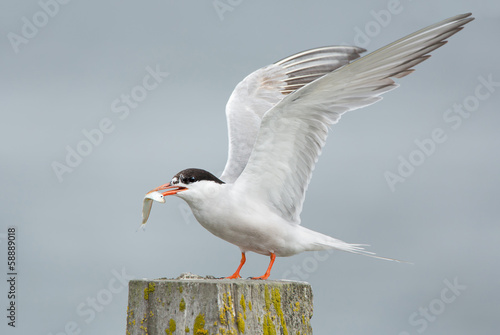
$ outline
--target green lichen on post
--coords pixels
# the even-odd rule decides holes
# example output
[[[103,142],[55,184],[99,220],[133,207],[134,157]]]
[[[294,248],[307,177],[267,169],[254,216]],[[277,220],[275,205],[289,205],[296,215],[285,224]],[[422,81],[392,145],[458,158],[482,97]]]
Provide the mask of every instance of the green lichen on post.
[[[186,308],[186,304],[184,298],[181,298],[181,300],[179,304],[179,309],[180,311],[184,311]]]
[[[186,326],[185,329],[185,333],[189,333],[190,332],[190,328]]]
[[[219,318],[222,325],[234,325],[235,320],[234,319],[234,308],[231,296],[229,293],[223,293],[222,298],[223,304],[224,306],[220,309],[219,310]],[[229,321],[227,317],[228,313],[231,319]]]
[[[135,325],[134,312],[134,310],[129,308],[129,306],[127,306],[127,321],[129,325]]]
[[[219,317],[221,325],[227,325],[227,320],[225,316],[225,312],[224,308],[223,308],[219,310]]]
[[[183,293],[183,287],[181,286],[179,286],[179,292],[182,293]]]
[[[238,330],[240,333],[244,333],[245,331],[245,319],[241,313],[238,313],[238,316],[236,321],[238,329]]]
[[[153,293],[155,290],[155,284],[156,283],[150,282],[146,288],[144,290],[144,299],[147,300],[149,299],[149,294]]]
[[[175,320],[171,319],[169,321],[169,328],[165,329],[166,334],[169,335],[173,335],[176,330],[176,324]]]
[[[243,311],[243,316],[246,321],[247,316],[246,315],[246,303],[243,293],[241,294],[240,305]]]
[[[271,319],[270,314],[269,312],[268,314],[264,316],[263,331],[263,335],[276,335],[276,330],[274,325]]]
[[[174,285],[170,282],[168,282],[167,286],[168,294],[170,295],[172,291],[172,286]]]
[[[267,311],[269,311],[271,304],[271,300],[269,292],[268,286],[266,283],[265,288],[265,297],[264,295],[265,301],[265,307]]]
[[[193,327],[193,334],[196,335],[208,335],[208,331],[205,329],[204,330],[205,325],[205,321],[204,314],[199,314],[195,319],[195,321]]]
[[[141,325],[142,325],[147,322],[147,315],[148,314],[144,313],[143,318],[141,320]]]
[[[281,299],[281,295],[279,289],[277,288],[273,288],[272,291],[272,299],[275,310],[277,314],[280,319],[281,327],[282,325],[283,333],[284,335],[288,335],[288,331],[287,328],[282,309]]]

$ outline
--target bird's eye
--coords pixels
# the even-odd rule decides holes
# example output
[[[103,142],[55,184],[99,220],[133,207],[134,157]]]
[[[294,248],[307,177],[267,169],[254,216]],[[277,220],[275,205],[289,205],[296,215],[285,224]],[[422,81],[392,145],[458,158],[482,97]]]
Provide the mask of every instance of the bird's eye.
[[[178,179],[177,178],[173,178],[171,182],[171,184],[177,184],[178,183]]]
[[[182,175],[180,177],[180,182],[182,182],[184,184],[189,184],[194,182],[198,180],[195,179],[197,178],[193,176],[187,177],[186,177]]]

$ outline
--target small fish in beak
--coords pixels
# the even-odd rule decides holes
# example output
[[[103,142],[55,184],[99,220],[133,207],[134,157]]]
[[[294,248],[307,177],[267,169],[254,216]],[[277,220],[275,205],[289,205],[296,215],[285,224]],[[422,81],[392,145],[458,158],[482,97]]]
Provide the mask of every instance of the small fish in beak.
[[[143,218],[142,223],[138,230],[142,228],[143,231],[145,229],[145,225],[149,217],[152,206],[153,200],[161,203],[165,203],[165,196],[174,195],[178,193],[187,189],[186,187],[178,186],[167,183],[156,188],[147,193],[143,201],[143,205],[142,218]]]
[[[161,203],[165,203],[165,199],[163,194],[159,192],[155,191],[154,191],[147,194],[146,195],[143,201],[142,219],[142,223],[139,228],[144,230],[145,228],[146,223],[149,217],[153,202],[154,201],[160,202]]]

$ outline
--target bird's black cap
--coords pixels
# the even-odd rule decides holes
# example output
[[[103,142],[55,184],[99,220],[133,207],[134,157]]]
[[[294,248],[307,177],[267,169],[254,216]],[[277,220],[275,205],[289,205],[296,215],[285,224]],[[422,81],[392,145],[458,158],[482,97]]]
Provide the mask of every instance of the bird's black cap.
[[[215,182],[219,184],[224,184],[224,182],[219,179],[215,176],[206,170],[194,168],[190,168],[181,171],[174,176],[171,183],[174,184],[180,182],[187,185],[199,181],[204,180],[211,181]]]

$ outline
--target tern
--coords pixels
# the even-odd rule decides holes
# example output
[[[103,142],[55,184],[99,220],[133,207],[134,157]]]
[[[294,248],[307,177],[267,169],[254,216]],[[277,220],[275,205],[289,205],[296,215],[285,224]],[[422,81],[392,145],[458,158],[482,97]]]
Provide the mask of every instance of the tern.
[[[429,53],[445,44],[447,39],[462,29],[464,25],[473,20],[469,13],[450,18],[409,35],[365,56],[359,57],[366,50],[353,46],[329,46],[304,51],[257,70],[249,75],[236,86],[226,105],[229,143],[228,159],[221,177],[201,169],[190,168],[179,172],[169,182],[150,191],[144,199],[142,228],[149,216],[152,201],[165,202],[165,196],[174,195],[186,201],[198,222],[212,234],[239,247],[241,251],[241,261],[235,273],[227,278],[232,279],[241,278],[240,271],[246,260],[245,252],[253,252],[271,257],[265,275],[251,279],[268,279],[276,257],[288,257],[302,252],[333,249],[385,259],[395,260],[378,256],[364,249],[365,245],[348,243],[301,226],[300,214],[313,170],[327,138],[329,127],[338,122],[343,113],[370,105],[382,99],[381,95],[399,86],[393,81],[414,72],[413,67],[430,57]]]

